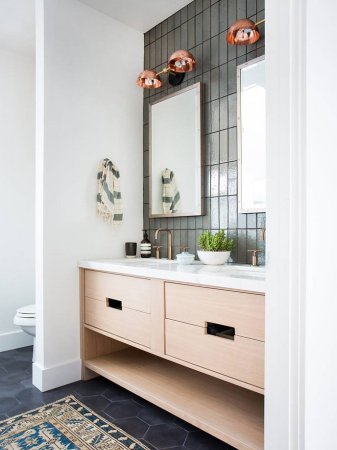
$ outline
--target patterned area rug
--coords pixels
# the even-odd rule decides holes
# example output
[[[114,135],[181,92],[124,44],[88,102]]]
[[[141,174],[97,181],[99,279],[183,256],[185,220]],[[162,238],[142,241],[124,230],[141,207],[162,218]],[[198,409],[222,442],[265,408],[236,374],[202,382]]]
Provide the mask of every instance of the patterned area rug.
[[[84,449],[107,450],[147,450],[149,449],[123,431],[96,414],[72,396],[68,396],[51,404],[0,422],[0,449],[13,450],[26,450],[35,449],[52,450],[57,449],[80,450]]]

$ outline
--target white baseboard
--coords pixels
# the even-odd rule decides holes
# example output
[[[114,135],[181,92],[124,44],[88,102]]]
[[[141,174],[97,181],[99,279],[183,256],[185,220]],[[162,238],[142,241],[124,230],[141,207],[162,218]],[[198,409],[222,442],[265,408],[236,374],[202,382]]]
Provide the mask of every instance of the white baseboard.
[[[19,348],[33,345],[33,337],[25,333],[21,330],[15,330],[8,332],[4,333],[0,333],[0,352],[11,350]]]
[[[42,392],[57,388],[73,382],[77,381],[81,379],[81,360],[80,359],[71,361],[64,364],[48,368],[42,368],[38,363],[33,363],[33,384]]]

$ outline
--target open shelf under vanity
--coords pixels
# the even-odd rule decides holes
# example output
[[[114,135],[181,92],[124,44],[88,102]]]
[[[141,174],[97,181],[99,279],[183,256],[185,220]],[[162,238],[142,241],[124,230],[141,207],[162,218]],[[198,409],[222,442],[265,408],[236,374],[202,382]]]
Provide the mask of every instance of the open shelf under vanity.
[[[150,354],[141,350],[130,348],[84,361],[85,367],[140,396],[186,421],[237,448],[244,449],[263,449],[263,399],[262,395],[217,379]]]

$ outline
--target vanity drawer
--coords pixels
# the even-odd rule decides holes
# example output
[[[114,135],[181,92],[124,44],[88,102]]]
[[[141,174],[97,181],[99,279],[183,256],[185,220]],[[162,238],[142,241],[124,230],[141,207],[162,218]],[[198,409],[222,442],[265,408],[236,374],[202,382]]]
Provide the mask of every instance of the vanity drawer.
[[[85,270],[85,296],[94,299],[100,300],[105,302],[107,298],[117,300],[122,302],[123,307],[145,312],[150,314],[151,282],[149,279],[138,278],[129,276],[117,275],[108,273]]]
[[[166,314],[166,318],[175,320],[205,328],[206,321],[234,327],[236,336],[240,336],[264,341],[264,295],[254,294],[218,289],[176,284],[177,283],[165,283]]]
[[[214,336],[206,333],[206,328],[166,319],[166,354],[170,356],[190,363],[261,388],[264,386],[264,342],[246,338],[235,335],[234,340]]]
[[[109,306],[108,302],[85,297],[84,316],[84,322],[87,324],[139,344],[150,347],[151,329],[150,314],[127,308],[117,309]]]

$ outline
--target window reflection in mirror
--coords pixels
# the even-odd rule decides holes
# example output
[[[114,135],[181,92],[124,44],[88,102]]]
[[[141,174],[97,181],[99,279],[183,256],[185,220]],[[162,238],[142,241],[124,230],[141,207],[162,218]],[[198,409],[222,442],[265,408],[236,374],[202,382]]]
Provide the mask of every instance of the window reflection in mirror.
[[[243,213],[262,212],[266,211],[266,136],[265,87],[265,63],[264,56],[253,60],[245,64],[238,66],[238,151],[239,191],[239,212]]]

